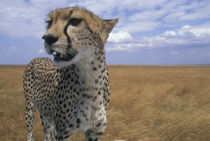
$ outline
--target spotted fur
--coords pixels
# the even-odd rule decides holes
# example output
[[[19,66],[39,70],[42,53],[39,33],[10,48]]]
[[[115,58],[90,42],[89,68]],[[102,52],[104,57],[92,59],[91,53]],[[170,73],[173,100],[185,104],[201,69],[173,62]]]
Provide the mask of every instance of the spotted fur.
[[[86,141],[99,141],[105,129],[107,121],[106,118],[106,112],[109,104],[110,88],[108,71],[106,66],[104,49],[104,45],[109,34],[117,21],[117,19],[111,20],[103,20],[86,10],[76,7],[71,8],[59,9],[49,13],[50,23],[48,25],[45,35],[52,35],[56,37],[56,40],[51,43],[45,41],[45,46],[46,50],[50,55],[54,51],[58,52],[60,56],[65,56],[73,50],[75,53],[71,60],[65,61],[53,61],[48,58],[37,58],[33,60],[28,64],[24,73],[24,79],[23,83],[26,105],[25,116],[27,124],[28,134],[27,141],[33,141],[33,127],[34,113],[36,108],[39,110],[44,133],[44,140],[47,141],[53,139],[57,141],[61,141],[68,140],[71,135],[76,132],[83,132],[85,135]],[[69,24],[69,20],[73,17],[78,17],[82,19],[80,25],[74,27]]]

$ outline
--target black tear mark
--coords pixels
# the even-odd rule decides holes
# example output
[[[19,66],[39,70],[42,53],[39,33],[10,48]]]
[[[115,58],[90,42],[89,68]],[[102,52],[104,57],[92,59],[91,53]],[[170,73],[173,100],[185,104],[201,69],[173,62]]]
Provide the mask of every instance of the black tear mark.
[[[64,33],[66,36],[68,45],[68,49],[71,48],[71,44],[70,46],[71,40],[68,34],[67,33],[67,29],[69,24],[69,20],[68,23],[66,25],[64,29]]]

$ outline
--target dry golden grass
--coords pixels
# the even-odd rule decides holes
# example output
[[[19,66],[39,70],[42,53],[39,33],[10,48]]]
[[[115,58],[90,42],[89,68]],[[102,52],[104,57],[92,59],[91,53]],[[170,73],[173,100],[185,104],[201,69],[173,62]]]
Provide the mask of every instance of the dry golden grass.
[[[111,82],[111,102],[108,113],[108,125],[105,133],[102,139],[104,141],[122,140],[133,141],[210,141],[210,67],[206,66],[200,67],[180,66],[182,67],[170,66],[154,67],[150,66],[132,67],[113,66],[109,67]],[[26,140],[26,130],[24,116],[24,99],[22,85],[23,66],[0,66],[0,141],[21,141]],[[35,140],[39,141],[43,139],[43,135],[38,112],[37,111],[34,129],[35,135]],[[81,135],[74,135],[71,139],[71,141],[83,141],[84,137]]]

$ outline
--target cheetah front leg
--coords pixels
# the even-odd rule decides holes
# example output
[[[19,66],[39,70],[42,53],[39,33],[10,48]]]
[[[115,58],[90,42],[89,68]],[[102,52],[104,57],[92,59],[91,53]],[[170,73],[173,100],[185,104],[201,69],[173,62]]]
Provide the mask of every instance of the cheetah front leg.
[[[40,116],[42,124],[44,135],[44,141],[50,141],[51,140],[50,137],[51,139],[50,128],[47,120],[43,115],[42,116],[40,112]]]
[[[34,117],[34,113],[36,109],[35,104],[31,102],[27,101],[26,100],[26,104],[25,117],[28,131],[27,140],[28,141],[34,141],[33,128]]]
[[[52,120],[51,120],[40,113],[40,117],[42,122],[43,131],[44,133],[44,141],[52,141],[50,140],[55,141],[56,140],[55,137],[55,132],[54,127],[55,127]]]
[[[102,134],[103,136],[103,132],[97,131],[90,129],[86,131],[85,134],[85,141],[100,141],[101,139]]]
[[[101,136],[102,136],[105,130],[106,126],[106,112],[104,111],[100,111],[102,112],[97,112],[100,114],[96,114],[96,115],[92,117],[94,122],[93,121],[92,127],[85,131],[85,141],[99,141],[101,140]],[[101,114],[102,113],[104,114]]]

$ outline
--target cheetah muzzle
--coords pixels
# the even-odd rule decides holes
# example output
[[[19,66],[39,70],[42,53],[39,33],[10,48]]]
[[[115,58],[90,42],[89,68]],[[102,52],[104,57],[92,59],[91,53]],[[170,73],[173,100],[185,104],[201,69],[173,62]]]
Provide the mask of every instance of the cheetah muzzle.
[[[46,34],[48,35],[43,35],[42,39],[46,40],[45,41],[45,47],[48,51],[47,50],[48,54],[52,55],[50,54],[52,54],[54,58],[54,60],[53,58],[54,62],[59,63],[61,61],[69,61],[73,59],[76,55],[78,52],[73,49],[72,50],[71,43],[70,41],[67,45],[68,47],[64,54],[61,52],[59,52],[59,47],[61,46],[65,46],[61,44],[62,45],[57,44],[59,45],[54,45],[54,44],[58,39],[59,38],[52,34]]]
[[[61,61],[71,61],[77,54],[77,52],[71,52],[71,54],[69,50],[68,52],[70,53],[63,54],[59,52],[56,51],[52,51],[53,57],[54,57],[54,61],[58,63]]]
[[[49,58],[35,58],[27,65],[24,73],[23,86],[26,105],[25,114],[28,132],[27,141],[34,141],[33,132],[34,113],[37,108],[39,111],[44,133],[44,141],[49,141],[52,139],[58,141],[67,141],[75,132],[81,132],[85,134],[85,141],[100,141],[101,137],[105,130],[107,122],[106,117],[106,112],[109,104],[110,96],[110,89],[108,69],[106,65],[104,45],[105,44],[109,34],[112,30],[118,19],[106,20],[100,18],[89,11],[78,7],[71,7],[73,8],[58,9],[51,12],[46,20],[47,26],[47,30],[43,36],[45,49],[48,54],[53,56],[53,61]]]

